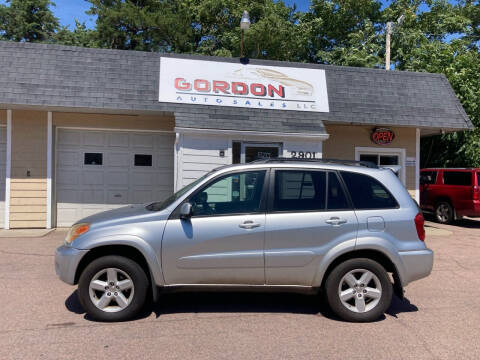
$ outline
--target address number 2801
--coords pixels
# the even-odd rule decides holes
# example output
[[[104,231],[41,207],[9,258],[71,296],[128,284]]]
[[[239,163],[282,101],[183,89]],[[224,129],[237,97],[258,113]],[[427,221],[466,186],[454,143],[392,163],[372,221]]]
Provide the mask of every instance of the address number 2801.
[[[291,151],[291,158],[310,159],[315,159],[316,157],[316,152],[304,151]]]

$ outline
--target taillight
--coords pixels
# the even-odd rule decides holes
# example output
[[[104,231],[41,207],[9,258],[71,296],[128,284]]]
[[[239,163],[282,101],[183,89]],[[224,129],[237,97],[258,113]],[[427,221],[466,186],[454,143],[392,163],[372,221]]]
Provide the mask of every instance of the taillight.
[[[423,215],[419,212],[415,217],[414,220],[419,240],[424,241],[425,239],[425,232],[424,223],[425,223]]]
[[[475,200],[479,200],[480,198],[480,188],[478,186],[474,186],[472,189],[472,199]]]

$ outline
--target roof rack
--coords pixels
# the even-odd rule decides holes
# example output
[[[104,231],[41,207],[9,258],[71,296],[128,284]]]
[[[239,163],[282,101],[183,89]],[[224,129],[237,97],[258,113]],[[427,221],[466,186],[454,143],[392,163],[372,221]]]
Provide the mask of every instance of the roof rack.
[[[259,164],[262,163],[273,163],[277,162],[281,163],[296,162],[311,162],[318,163],[333,164],[352,165],[361,166],[369,168],[379,168],[375,163],[367,161],[344,160],[342,159],[332,159],[328,158],[316,159],[294,158],[277,157],[275,158],[261,159],[250,162],[250,164],[253,163]]]

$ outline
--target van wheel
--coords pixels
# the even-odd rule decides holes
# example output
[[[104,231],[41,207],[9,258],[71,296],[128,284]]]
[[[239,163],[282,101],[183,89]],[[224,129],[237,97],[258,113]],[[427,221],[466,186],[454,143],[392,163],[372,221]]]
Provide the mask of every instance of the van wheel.
[[[92,261],[85,269],[80,276],[78,289],[80,302],[89,316],[96,320],[103,321],[124,321],[130,319],[138,313],[144,304],[147,296],[148,286],[149,282],[147,277],[141,266],[132,260],[121,256],[105,256]]]
[[[435,210],[435,217],[438,222],[444,224],[449,224],[453,222],[454,218],[454,210],[450,203],[446,201],[442,201],[438,203],[437,204]]]
[[[390,306],[393,292],[391,282],[385,269],[378,263],[370,259],[364,258],[358,258],[345,261],[334,268],[328,276],[325,285],[326,295],[328,303],[331,308],[338,316],[347,321],[354,322],[367,322],[377,320],[387,309]]]

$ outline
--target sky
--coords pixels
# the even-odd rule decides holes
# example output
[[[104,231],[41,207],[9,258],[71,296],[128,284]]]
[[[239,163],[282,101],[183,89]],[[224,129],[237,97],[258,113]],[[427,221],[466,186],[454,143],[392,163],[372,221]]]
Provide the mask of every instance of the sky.
[[[60,24],[63,26],[67,26],[71,29],[73,29],[75,24],[75,19],[77,19],[81,22],[85,22],[88,28],[93,28],[95,25],[95,17],[88,15],[85,13],[90,7],[90,3],[85,0],[52,0],[56,5],[53,9],[55,16],[59,18]],[[282,0],[288,5],[296,5],[298,10],[303,11],[307,11],[309,8],[310,0]],[[382,1],[384,7],[391,2],[388,0]],[[5,4],[5,0],[0,0],[0,4]]]

